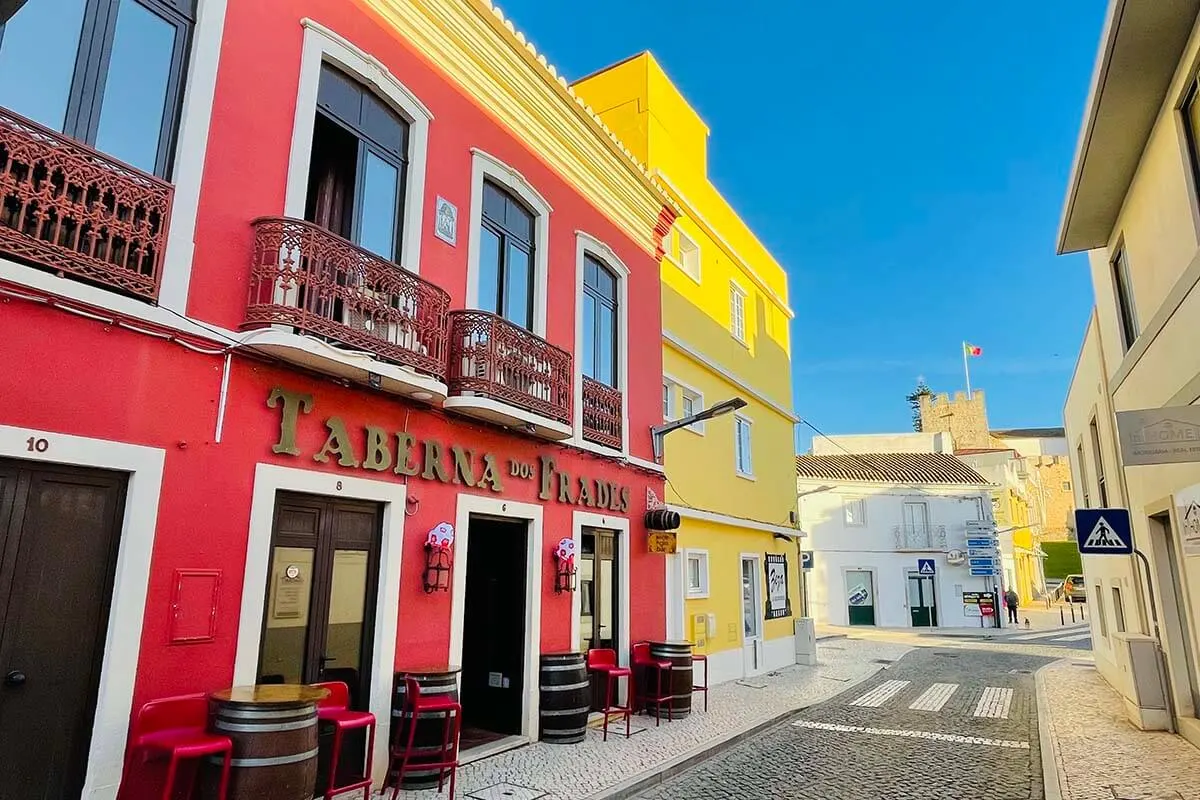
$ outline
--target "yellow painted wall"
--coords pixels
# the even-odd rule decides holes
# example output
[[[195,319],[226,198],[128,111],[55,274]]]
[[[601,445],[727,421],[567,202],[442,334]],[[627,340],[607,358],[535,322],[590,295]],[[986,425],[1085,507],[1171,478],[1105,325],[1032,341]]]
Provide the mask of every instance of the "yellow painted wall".
[[[696,614],[715,615],[715,629],[710,632],[705,647],[697,649],[709,654],[741,648],[743,643],[741,557],[742,553],[758,555],[760,559],[760,604],[766,600],[765,569],[765,554],[770,553],[786,555],[788,564],[789,597],[794,617],[800,614],[799,566],[795,544],[776,539],[770,533],[737,528],[710,522],[688,519],[680,528],[678,543],[680,549],[698,549],[707,551],[709,568],[709,594],[707,598],[687,599],[685,603],[685,633],[694,637],[693,622]],[[764,638],[768,640],[789,636],[794,633],[792,618],[783,618],[762,621]]]

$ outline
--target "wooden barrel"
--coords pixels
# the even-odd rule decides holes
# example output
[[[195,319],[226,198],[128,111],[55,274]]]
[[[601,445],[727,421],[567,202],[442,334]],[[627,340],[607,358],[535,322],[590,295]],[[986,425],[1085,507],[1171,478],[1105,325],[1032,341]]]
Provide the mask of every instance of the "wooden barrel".
[[[413,762],[441,760],[446,715],[442,713],[422,713],[417,717],[412,754]],[[392,711],[393,743],[398,752],[402,752],[407,744],[410,726],[413,722],[408,707],[405,678],[409,673],[396,672]],[[444,672],[411,673],[417,679],[422,696],[439,695],[459,699],[457,672]],[[407,771],[402,784],[402,789],[423,789],[437,786],[438,769]]]
[[[542,653],[540,672],[540,713],[539,728],[541,741],[550,744],[573,744],[584,741],[591,701],[590,682],[583,654],[578,652]]]
[[[670,717],[676,719],[686,717],[691,711],[693,672],[692,646],[690,642],[650,642],[650,655],[652,659],[671,663],[669,685],[664,688],[664,695],[670,695]],[[655,712],[655,705],[652,701],[648,706],[651,713]],[[664,705],[662,716],[667,716],[668,710]]]
[[[318,758],[318,725],[315,702],[299,702],[245,703],[216,699],[210,702],[209,730],[228,737],[233,741],[233,754],[227,800],[311,800],[314,796]],[[209,759],[210,763],[205,771],[205,797],[216,797],[215,785],[219,778],[220,759]]]

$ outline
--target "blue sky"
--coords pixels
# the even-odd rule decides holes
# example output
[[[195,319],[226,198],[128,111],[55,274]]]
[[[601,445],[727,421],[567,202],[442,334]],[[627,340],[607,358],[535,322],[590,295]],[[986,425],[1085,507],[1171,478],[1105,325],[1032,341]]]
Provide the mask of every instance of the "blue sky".
[[[585,4],[508,0],[500,6],[570,80],[642,50],[651,50],[711,128],[709,175],[788,271],[795,318],[792,329],[794,401],[798,413],[828,433],[902,431],[910,425],[905,397],[921,375],[937,391],[963,390],[962,340],[984,347],[983,357],[971,360],[972,386],[986,390],[992,427],[1061,425],[1062,405],[1092,299],[1084,256],[1054,256],[1055,235],[1105,8],[1104,0],[1015,0],[1003,4],[956,0],[826,2],[811,0],[758,0],[734,6],[713,0],[610,0]],[[797,441],[806,449],[811,433],[801,429]]]

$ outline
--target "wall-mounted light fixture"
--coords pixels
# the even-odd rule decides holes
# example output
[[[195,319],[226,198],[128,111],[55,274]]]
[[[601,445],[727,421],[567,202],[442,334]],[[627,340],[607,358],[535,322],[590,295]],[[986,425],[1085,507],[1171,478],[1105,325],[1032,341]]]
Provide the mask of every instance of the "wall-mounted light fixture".
[[[719,416],[734,412],[746,406],[747,402],[738,396],[721,402],[709,407],[696,414],[662,424],[651,428],[654,461],[662,463],[664,445],[663,440],[666,434],[678,429]]]
[[[556,593],[573,592],[576,587],[577,569],[575,565],[575,543],[572,537],[563,537],[552,552],[555,569],[555,583],[554,587]]]
[[[453,526],[444,522],[436,526],[429,532],[425,546],[426,561],[423,573],[423,588],[426,593],[432,593],[436,591],[449,591],[451,571],[453,562],[453,543],[454,533]]]

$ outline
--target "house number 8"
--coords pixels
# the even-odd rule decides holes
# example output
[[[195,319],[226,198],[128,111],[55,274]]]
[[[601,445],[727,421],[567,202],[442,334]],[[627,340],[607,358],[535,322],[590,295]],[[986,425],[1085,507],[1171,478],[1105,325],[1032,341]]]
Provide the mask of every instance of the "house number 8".
[[[27,451],[29,452],[46,453],[49,447],[48,439],[31,437],[27,441]]]

